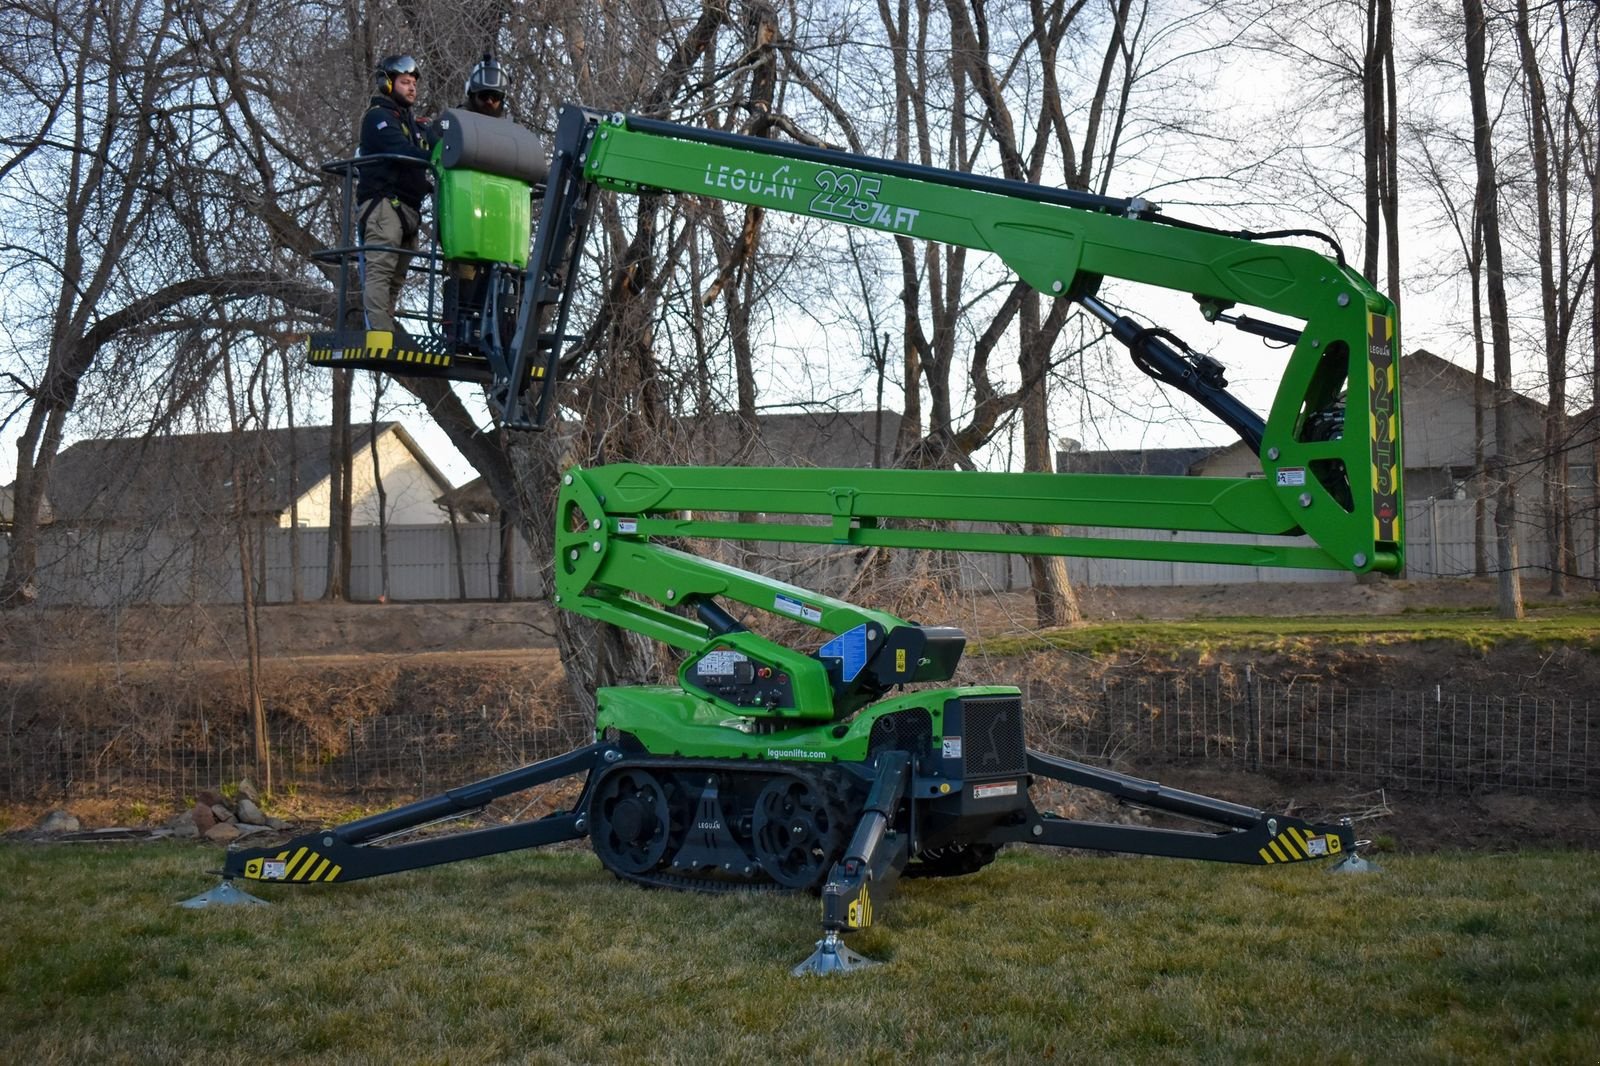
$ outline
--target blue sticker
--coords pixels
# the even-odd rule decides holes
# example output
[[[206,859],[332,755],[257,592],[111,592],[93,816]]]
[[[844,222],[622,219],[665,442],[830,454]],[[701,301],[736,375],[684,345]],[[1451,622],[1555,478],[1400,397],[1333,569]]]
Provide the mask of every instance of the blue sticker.
[[[867,660],[867,626],[862,624],[836,637],[820,648],[817,654],[819,658],[833,658],[841,661],[841,677],[844,682],[852,682],[864,667]]]

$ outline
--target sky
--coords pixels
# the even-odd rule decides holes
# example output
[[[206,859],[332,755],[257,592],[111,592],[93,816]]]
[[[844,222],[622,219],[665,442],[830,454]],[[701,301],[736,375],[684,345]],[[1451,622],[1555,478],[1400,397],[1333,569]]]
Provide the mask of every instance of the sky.
[[[1185,447],[1232,444],[1231,432],[1186,397],[1148,382],[1133,366],[1120,346],[1113,346],[1109,361],[1119,395],[1114,398],[1098,390],[1057,390],[1053,397],[1052,430],[1056,439],[1072,438],[1091,448]],[[875,400],[872,381],[863,371],[854,336],[828,335],[807,320],[784,324],[785,352],[770,352],[760,370],[759,393],[763,406],[833,398],[841,408],[871,409]],[[1148,289],[1108,287],[1104,295],[1121,298],[1149,324],[1165,325],[1198,349],[1215,353],[1227,366],[1229,384],[1244,402],[1264,414],[1273,396],[1286,359],[1254,338],[1204,323],[1186,294],[1165,294]],[[1413,293],[1404,302],[1403,352],[1424,348],[1449,358],[1455,353],[1463,313],[1446,292]],[[402,422],[448,479],[459,486],[477,475],[423,409],[400,388],[385,390],[385,417]],[[0,432],[0,484],[14,479],[19,418]],[[1005,469],[1009,453],[1020,449],[1020,440],[1001,438],[979,459],[985,468]],[[358,372],[355,408],[360,418],[371,409],[372,375]],[[487,410],[476,386],[456,385],[456,390],[476,413]],[[304,424],[327,422],[325,409],[299,414]],[[1408,244],[1402,254],[1407,259],[1423,256],[1427,249]]]
[[[1231,432],[1183,395],[1165,393],[1138,373],[1119,346],[1113,346],[1110,375],[1104,388],[1058,390],[1052,397],[1052,435],[1074,439],[1089,447],[1122,448],[1222,445],[1232,442]],[[780,321],[775,331],[784,335],[784,350],[770,349],[758,370],[761,404],[802,404],[823,397],[835,398],[841,408],[869,409],[873,404],[872,383],[863,368],[855,336],[823,335],[810,321]],[[1149,297],[1110,285],[1102,294],[1124,299],[1149,324],[1167,326],[1200,350],[1214,353],[1227,366],[1230,385],[1243,401],[1263,414],[1275,391],[1285,359],[1257,339],[1204,324],[1187,295]],[[1402,349],[1407,352],[1423,347],[1468,366],[1471,357],[1458,349],[1465,315],[1449,288],[1424,291],[1408,285],[1403,306]],[[402,421],[448,478],[458,485],[476,474],[419,406],[399,388],[388,388],[386,417]],[[1426,276],[1424,266],[1439,257],[1431,237],[1413,228],[1402,243],[1403,280]],[[12,481],[16,465],[15,442],[20,419],[0,430],[0,484]],[[1018,442],[1003,438],[979,458],[986,468],[1004,468]],[[1252,78],[1224,82],[1238,104],[1261,92]],[[371,375],[357,374],[356,411],[370,412]],[[476,413],[486,410],[478,388],[458,384],[457,391]],[[321,410],[300,413],[303,422],[327,422],[326,402]],[[1204,222],[1203,214],[1175,207],[1171,214]],[[1136,187],[1111,188],[1113,196],[1139,192]],[[1347,248],[1355,247],[1353,231],[1340,234]],[[1154,173],[1145,177],[1154,184],[1175,175]],[[1176,171],[1182,168],[1169,155],[1162,159]],[[880,234],[866,234],[866,239],[890,239]]]

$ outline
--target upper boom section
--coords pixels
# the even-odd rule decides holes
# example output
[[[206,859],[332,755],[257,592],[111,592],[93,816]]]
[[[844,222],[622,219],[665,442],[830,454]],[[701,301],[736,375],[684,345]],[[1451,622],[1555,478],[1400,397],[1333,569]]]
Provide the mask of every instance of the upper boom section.
[[[1398,345],[1393,305],[1354,270],[1317,252],[1167,219],[1149,204],[714,131],[569,106],[563,110],[555,141],[547,190],[504,399],[508,421],[538,427],[546,416],[561,362],[561,340],[594,187],[635,194],[664,190],[737,202],[912,238],[991,251],[1038,291],[1078,301],[1130,350],[1139,369],[1189,394],[1234,430],[1259,458],[1265,483],[1248,490],[1272,513],[1275,531],[1308,534],[1323,551],[1324,565],[1397,572],[1402,565]],[[1161,329],[1152,329],[1103,303],[1096,293],[1106,276],[1193,295],[1205,319],[1267,338],[1292,349],[1276,395],[1264,418],[1229,392],[1221,365]],[[1209,518],[1172,526],[1197,531],[1227,527],[1227,521]],[[1275,319],[1251,318],[1235,308],[1265,310]],[[536,380],[526,406],[517,403]]]

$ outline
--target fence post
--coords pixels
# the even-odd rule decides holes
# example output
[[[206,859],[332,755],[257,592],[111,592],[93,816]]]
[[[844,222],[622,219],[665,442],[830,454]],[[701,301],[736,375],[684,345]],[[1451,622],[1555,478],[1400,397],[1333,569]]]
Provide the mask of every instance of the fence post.
[[[1246,738],[1246,759],[1248,768],[1253,771],[1258,770],[1260,763],[1260,733],[1257,718],[1259,702],[1256,694],[1252,668],[1248,663],[1245,668]]]
[[[1438,501],[1436,497],[1430,497],[1428,502],[1429,508],[1430,564],[1431,572],[1430,576],[1437,578],[1441,576],[1441,566],[1439,554],[1439,540]]]

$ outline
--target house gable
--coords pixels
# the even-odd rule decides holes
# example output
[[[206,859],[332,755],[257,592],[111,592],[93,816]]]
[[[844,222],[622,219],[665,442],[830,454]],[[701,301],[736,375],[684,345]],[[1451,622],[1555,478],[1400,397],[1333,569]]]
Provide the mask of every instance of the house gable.
[[[1453,496],[1458,483],[1471,475],[1474,465],[1477,434],[1474,413],[1474,384],[1482,380],[1484,388],[1492,392],[1492,383],[1429,352],[1418,349],[1400,362],[1404,465],[1407,495],[1417,499]],[[1519,394],[1513,397],[1511,408],[1514,435],[1509,454],[1516,456],[1534,455],[1541,447],[1545,405]],[[1198,464],[1194,472],[1202,476],[1248,477],[1261,475],[1260,461],[1243,442],[1235,442]],[[1484,421],[1485,455],[1495,451],[1492,411]]]
[[[57,522],[69,526],[112,528],[175,526],[202,528],[235,519],[240,511],[272,525],[289,525],[292,504],[302,525],[327,525],[332,429],[326,425],[243,433],[213,433],[90,440],[74,444],[58,456],[48,489]],[[450,486],[401,426],[389,421],[376,425],[392,522],[429,523],[441,521],[432,499]],[[372,496],[371,424],[351,426],[356,489]],[[356,522],[376,522],[375,499],[367,505],[368,518],[358,508]]]
[[[444,513],[437,500],[451,491],[451,485],[407,431],[397,423],[380,423],[376,446],[383,488],[384,513],[390,525],[434,525],[444,520]],[[379,496],[373,466],[373,447],[370,434],[356,445],[352,468],[352,523],[358,526],[379,525]],[[328,526],[331,516],[331,476],[326,475],[300,496],[292,514],[286,507],[277,517],[277,524],[286,528],[296,519],[301,525],[316,528]]]

